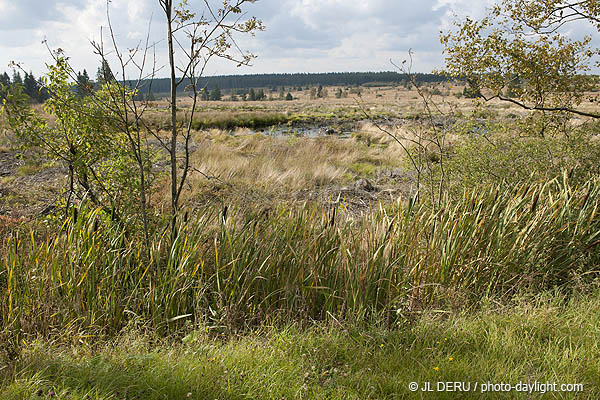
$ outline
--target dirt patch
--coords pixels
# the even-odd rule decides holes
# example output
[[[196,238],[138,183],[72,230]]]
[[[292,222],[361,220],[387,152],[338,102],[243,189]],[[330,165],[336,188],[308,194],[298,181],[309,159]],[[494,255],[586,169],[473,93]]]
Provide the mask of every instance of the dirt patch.
[[[18,158],[16,154],[11,152],[4,151],[0,151],[0,177],[13,175],[20,166],[24,165],[24,161]]]
[[[23,173],[23,168],[26,164],[25,160],[18,152],[4,151],[0,153],[0,215],[12,219],[36,217],[46,209],[54,204],[64,186],[66,172],[63,167],[46,165]],[[36,160],[43,166],[45,160]]]

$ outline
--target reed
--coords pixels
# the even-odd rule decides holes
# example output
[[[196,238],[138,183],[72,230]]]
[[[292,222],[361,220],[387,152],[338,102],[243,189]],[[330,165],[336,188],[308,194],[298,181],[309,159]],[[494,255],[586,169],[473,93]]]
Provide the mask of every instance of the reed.
[[[596,179],[580,187],[571,187],[566,176],[549,182],[517,186],[509,190],[498,187],[476,188],[453,200],[445,199],[437,211],[424,204],[401,203],[358,217],[345,212],[344,206],[326,211],[312,207],[253,210],[207,208],[180,226],[180,236],[173,242],[168,234],[156,234],[151,241],[149,253],[132,231],[114,224],[98,210],[81,207],[76,217],[69,218],[55,235],[42,239],[16,232],[8,236],[1,247],[0,302],[2,324],[14,332],[48,334],[55,330],[78,329],[99,333],[114,333],[133,320],[141,321],[164,333],[189,322],[230,329],[242,329],[269,321],[285,323],[323,319],[331,315],[340,320],[397,322],[408,314],[431,306],[474,305],[482,296],[509,297],[516,293],[541,291],[549,288],[574,289],[583,281],[598,277],[600,261],[600,180]]]

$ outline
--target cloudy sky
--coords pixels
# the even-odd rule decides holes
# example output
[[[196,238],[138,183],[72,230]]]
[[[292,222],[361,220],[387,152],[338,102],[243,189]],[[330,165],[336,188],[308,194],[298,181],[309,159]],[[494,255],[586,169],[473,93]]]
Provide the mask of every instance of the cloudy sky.
[[[480,18],[492,0],[259,0],[246,6],[247,16],[256,16],[262,20],[266,29],[252,38],[238,38],[239,46],[258,55],[252,66],[238,68],[230,63],[218,62],[211,63],[205,73],[209,75],[284,72],[385,71],[394,69],[389,59],[398,63],[407,58],[409,48],[413,50],[414,70],[424,72],[444,66],[438,36],[440,31],[448,29],[455,17]],[[36,76],[44,72],[46,63],[52,61],[48,49],[42,43],[45,39],[50,47],[63,49],[76,70],[87,69],[92,79],[99,64],[89,41],[100,41],[102,27],[107,27],[106,0],[0,0],[0,71],[7,70],[10,61],[21,62],[24,69],[33,71]],[[165,23],[157,0],[111,0],[109,11],[118,42],[122,50],[132,47],[145,38],[151,19],[150,40],[156,44],[157,65],[166,65]],[[188,0],[201,13],[201,0]],[[167,76],[164,68],[158,75]]]

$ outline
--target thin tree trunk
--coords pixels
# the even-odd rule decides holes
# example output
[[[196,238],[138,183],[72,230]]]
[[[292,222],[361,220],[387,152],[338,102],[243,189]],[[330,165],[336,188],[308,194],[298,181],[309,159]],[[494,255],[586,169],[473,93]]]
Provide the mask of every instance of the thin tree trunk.
[[[178,208],[177,183],[177,156],[176,152],[177,148],[177,115],[176,104],[177,86],[175,72],[175,67],[172,22],[172,0],[168,0],[164,2],[167,20],[168,32],[169,61],[170,67],[171,91],[171,147],[170,151],[171,173],[171,196],[172,230],[172,236],[176,238],[176,223]]]
[[[144,228],[144,232],[146,248],[146,254],[148,257],[148,262],[150,258],[150,250],[149,231],[147,209],[147,205],[145,174],[144,169],[143,162],[141,158],[141,151],[138,147],[139,152],[140,184],[140,199],[142,210],[142,215]]]
[[[65,214],[65,221],[68,217],[71,204],[71,199],[73,195],[74,191],[74,168],[71,162],[69,162],[69,192],[66,203]]]

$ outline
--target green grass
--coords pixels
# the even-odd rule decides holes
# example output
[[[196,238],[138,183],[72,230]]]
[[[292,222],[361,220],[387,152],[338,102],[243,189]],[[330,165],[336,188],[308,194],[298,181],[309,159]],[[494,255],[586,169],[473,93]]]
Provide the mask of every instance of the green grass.
[[[490,300],[477,312],[450,314],[425,313],[411,322],[402,323],[391,329],[349,326],[344,329],[332,320],[304,329],[293,326],[284,329],[262,328],[260,332],[224,338],[197,329],[181,339],[161,339],[131,330],[105,344],[78,344],[75,340],[90,341],[89,337],[65,338],[73,341],[72,345],[60,345],[38,340],[24,345],[20,359],[0,371],[0,397],[7,400],[45,398],[53,391],[56,399],[297,399],[430,399],[480,398],[553,399],[559,398],[596,399],[600,397],[600,293],[595,289],[592,294],[572,296],[569,300],[555,293],[521,298],[506,307],[498,307]],[[520,382],[584,383],[584,393],[492,393],[470,392],[412,393],[407,389],[410,383],[456,382],[516,384]]]
[[[531,382],[584,383],[586,392],[576,397],[594,399],[600,397],[600,292],[597,288],[600,259],[600,179],[581,186],[571,186],[566,175],[561,179],[508,188],[479,187],[454,200],[444,199],[439,208],[409,201],[358,216],[346,213],[343,206],[328,211],[312,207],[263,209],[209,208],[181,222],[178,238],[172,242],[167,230],[154,234],[147,248],[132,226],[117,225],[99,210],[90,210],[83,205],[52,234],[11,230],[0,243],[0,391],[1,399],[59,398],[64,399],[265,399],[300,398],[333,399],[456,398],[456,393],[413,394],[406,389],[409,382],[463,381],[482,384]],[[515,392],[504,395],[470,393],[462,398],[532,398]],[[577,395],[550,393],[543,398],[573,398]]]
[[[48,162],[42,162],[38,160],[28,160],[25,164],[17,168],[16,172],[17,176],[24,176],[33,175],[45,169],[52,167],[54,163]]]
[[[237,113],[212,113],[202,116],[195,117],[192,123],[192,128],[198,130],[212,128],[216,128],[226,130],[231,130],[239,127],[243,128],[258,129],[276,125],[285,124],[291,120],[286,114],[278,113],[259,112],[245,113],[239,112]]]
[[[572,187],[566,178],[507,190],[481,187],[465,194],[461,200],[445,200],[439,209],[409,203],[359,216],[345,214],[343,207],[327,211],[311,207],[252,210],[229,209],[224,220],[221,208],[206,209],[180,227],[180,235],[173,243],[164,230],[151,238],[149,249],[132,230],[110,222],[99,210],[80,210],[78,218],[69,218],[54,236],[40,237],[16,233],[3,240],[0,276],[0,317],[16,336],[34,333],[46,334],[74,327],[95,333],[115,333],[134,319],[140,319],[165,334],[191,320],[234,331],[270,322],[283,323],[326,319],[330,315],[349,321],[384,321],[390,325],[403,318],[403,313],[434,307],[450,308],[471,307],[488,295],[508,299],[518,293],[535,293],[557,287],[567,292],[597,277],[600,263],[600,180],[595,180],[582,187]]]
[[[370,163],[371,162],[357,161],[359,162],[352,163],[349,167],[350,170],[355,173],[359,176],[364,177],[368,177],[373,176],[377,168],[378,167],[374,164]]]

